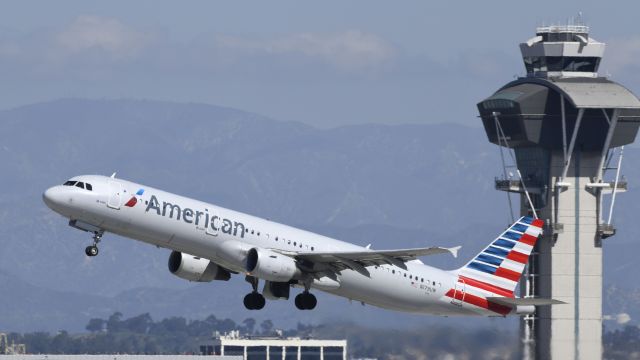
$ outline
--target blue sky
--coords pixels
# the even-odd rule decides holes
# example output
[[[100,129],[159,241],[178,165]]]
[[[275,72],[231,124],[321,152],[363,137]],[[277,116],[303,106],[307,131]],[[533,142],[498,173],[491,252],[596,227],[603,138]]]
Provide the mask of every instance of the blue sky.
[[[536,2],[504,1],[473,2],[381,1],[364,0],[340,1],[329,0],[320,2],[302,1],[119,1],[99,2],[77,1],[5,1],[0,17],[0,79],[3,85],[0,109],[65,97],[158,99],[185,102],[202,102],[256,112],[282,120],[299,121],[321,127],[371,122],[398,123],[453,122],[478,125],[475,104],[515,76],[524,74],[517,44],[532,37],[537,25],[564,22],[581,11],[593,37],[609,45],[600,70],[640,94],[640,29],[636,20],[640,2],[621,2],[616,5],[599,2],[541,0]]]

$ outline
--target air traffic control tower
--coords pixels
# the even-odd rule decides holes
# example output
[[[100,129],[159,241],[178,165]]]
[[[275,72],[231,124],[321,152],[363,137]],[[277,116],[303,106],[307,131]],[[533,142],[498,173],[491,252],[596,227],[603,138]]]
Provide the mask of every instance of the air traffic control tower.
[[[489,141],[499,146],[505,168],[503,178],[496,180],[496,189],[520,194],[520,215],[536,215],[546,223],[543,237],[539,240],[521,284],[520,296],[554,298],[568,304],[538,307],[537,313],[522,319],[523,358],[560,360],[573,359],[602,359],[602,284],[603,264],[602,253],[603,239],[616,234],[611,218],[616,193],[626,190],[626,181],[620,179],[621,147],[634,141],[640,124],[640,102],[636,96],[619,84],[596,74],[606,45],[591,38],[588,27],[583,25],[537,27],[536,36],[520,45],[527,75],[507,84],[477,105]],[[510,158],[502,152],[513,155],[513,170],[508,170]]]

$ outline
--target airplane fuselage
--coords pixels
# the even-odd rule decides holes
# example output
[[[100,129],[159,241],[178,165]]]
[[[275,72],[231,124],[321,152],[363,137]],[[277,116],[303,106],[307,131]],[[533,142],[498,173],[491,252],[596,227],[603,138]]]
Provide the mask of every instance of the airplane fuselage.
[[[229,271],[242,274],[247,273],[246,266],[247,252],[253,248],[273,249],[285,253],[306,252],[365,251],[369,249],[278,223],[125,180],[94,175],[71,178],[91,185],[91,191],[74,186],[55,186],[45,192],[44,199],[49,207],[69,219],[92,225],[105,231],[161,247],[207,259]],[[426,265],[417,260],[406,262],[406,269],[388,264],[367,267],[368,274],[349,269],[341,270],[336,280],[328,283],[314,282],[310,287],[356,301],[388,309],[407,312],[441,315],[471,315],[500,316],[507,315],[461,301],[464,297],[464,281],[462,285],[457,274]],[[451,296],[451,291],[462,292],[462,297]]]

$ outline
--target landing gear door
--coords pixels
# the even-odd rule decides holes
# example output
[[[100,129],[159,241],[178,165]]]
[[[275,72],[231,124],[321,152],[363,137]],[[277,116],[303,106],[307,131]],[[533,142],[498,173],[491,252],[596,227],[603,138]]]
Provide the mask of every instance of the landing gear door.
[[[108,207],[114,209],[120,209],[121,204],[122,190],[122,186],[120,183],[113,181],[108,181],[109,191],[109,196],[107,204]]]

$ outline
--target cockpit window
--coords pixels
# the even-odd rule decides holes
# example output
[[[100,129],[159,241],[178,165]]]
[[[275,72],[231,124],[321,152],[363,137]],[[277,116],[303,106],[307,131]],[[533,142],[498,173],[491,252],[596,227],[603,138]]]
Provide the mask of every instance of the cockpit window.
[[[64,183],[63,186],[75,186],[79,188],[84,189],[91,191],[92,191],[92,186],[91,184],[77,181],[69,180]]]

